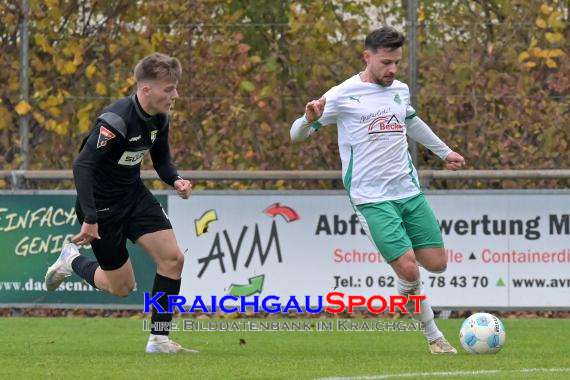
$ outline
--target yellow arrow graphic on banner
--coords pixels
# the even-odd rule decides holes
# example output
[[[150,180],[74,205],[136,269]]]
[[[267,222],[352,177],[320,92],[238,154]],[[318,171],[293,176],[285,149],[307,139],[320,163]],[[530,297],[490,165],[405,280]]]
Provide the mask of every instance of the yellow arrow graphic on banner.
[[[215,210],[207,210],[199,219],[195,219],[195,223],[196,235],[200,236],[208,231],[208,225],[212,222],[218,220],[217,215]]]

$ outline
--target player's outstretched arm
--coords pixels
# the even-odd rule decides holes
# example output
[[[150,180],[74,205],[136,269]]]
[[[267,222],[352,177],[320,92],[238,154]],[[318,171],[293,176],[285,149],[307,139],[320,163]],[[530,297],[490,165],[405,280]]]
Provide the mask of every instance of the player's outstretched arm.
[[[459,154],[451,150],[431,129],[423,120],[416,116],[411,119],[406,121],[407,129],[407,133],[411,138],[425,146],[438,156],[446,161],[445,167],[450,170],[460,170],[465,164],[465,159]]]
[[[431,129],[421,118],[414,116],[412,119],[406,119],[407,135],[417,142],[423,145],[439,157],[444,160],[452,151]]]
[[[314,131],[311,125],[321,117],[324,111],[326,100],[324,96],[319,99],[311,101],[306,104],[305,110],[305,114],[300,118],[296,120],[293,124],[290,132],[292,141],[303,141],[307,139]]]

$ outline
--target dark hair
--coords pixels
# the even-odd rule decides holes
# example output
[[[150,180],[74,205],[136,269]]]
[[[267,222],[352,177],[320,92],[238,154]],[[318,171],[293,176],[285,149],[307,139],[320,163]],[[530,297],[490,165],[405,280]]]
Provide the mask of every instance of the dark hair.
[[[380,48],[389,50],[390,51],[397,49],[403,46],[405,39],[402,33],[391,27],[383,27],[373,31],[366,37],[365,42],[365,49],[370,49],[374,54]]]
[[[134,72],[135,78],[137,82],[167,78],[177,81],[179,81],[181,76],[181,65],[178,59],[161,53],[153,53],[140,60],[135,67]]]

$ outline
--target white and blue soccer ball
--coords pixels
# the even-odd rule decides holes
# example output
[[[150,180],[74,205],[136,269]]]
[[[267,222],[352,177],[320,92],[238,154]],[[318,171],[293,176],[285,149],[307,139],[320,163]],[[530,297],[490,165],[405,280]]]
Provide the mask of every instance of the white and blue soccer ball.
[[[500,351],[504,345],[506,340],[506,332],[502,321],[492,314],[486,313],[476,313],[467,318],[462,324],[459,335],[461,344],[467,352],[477,354],[487,354],[496,353]]]

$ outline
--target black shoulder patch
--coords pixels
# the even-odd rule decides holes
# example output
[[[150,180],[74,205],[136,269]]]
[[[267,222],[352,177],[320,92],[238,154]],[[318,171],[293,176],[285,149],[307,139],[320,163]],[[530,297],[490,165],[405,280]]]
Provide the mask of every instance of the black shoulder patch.
[[[127,127],[125,122],[122,117],[115,113],[111,112],[105,112],[98,117],[98,119],[103,121],[116,130],[121,134],[123,138],[126,138],[127,132]]]

